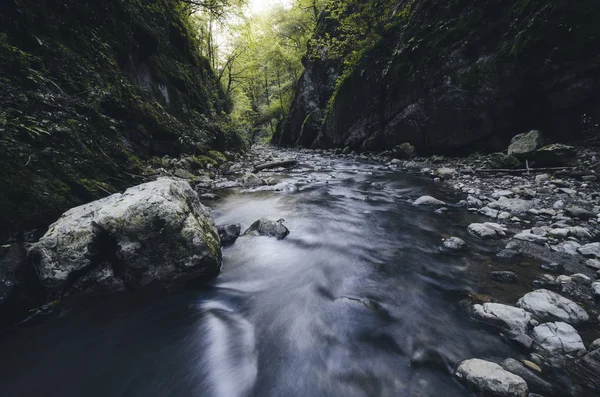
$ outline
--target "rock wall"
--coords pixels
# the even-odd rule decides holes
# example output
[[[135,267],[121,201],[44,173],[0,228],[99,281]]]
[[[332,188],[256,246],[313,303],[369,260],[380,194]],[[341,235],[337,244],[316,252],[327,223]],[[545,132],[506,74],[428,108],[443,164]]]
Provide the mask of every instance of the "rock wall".
[[[183,152],[203,153],[212,148],[223,150],[227,144],[235,144],[235,137],[226,134],[220,126],[220,117],[230,107],[207,60],[201,56],[185,14],[176,0],[138,0],[126,1],[58,0],[54,1],[6,0],[0,6],[0,172],[0,241],[11,232],[48,224],[69,208],[118,191],[135,183],[134,174],[141,174],[142,159],[152,155],[176,155]]]
[[[596,22],[600,16],[600,3],[592,0],[573,2],[561,0],[522,0],[510,2],[498,0],[421,0],[399,0],[397,9],[409,10],[400,22],[370,50],[348,76],[335,87],[335,78],[342,73],[340,67],[329,73],[321,61],[307,62],[288,120],[280,135],[274,138],[275,143],[319,148],[344,147],[359,150],[384,150],[404,142],[411,142],[420,154],[440,153],[458,155],[478,150],[490,151],[504,149],[513,135],[539,128],[551,141],[599,143],[600,102],[600,26]]]

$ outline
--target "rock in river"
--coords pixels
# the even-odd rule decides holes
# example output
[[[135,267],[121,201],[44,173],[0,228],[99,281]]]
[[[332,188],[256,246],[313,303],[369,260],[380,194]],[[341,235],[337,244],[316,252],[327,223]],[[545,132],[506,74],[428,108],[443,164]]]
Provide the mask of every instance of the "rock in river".
[[[518,306],[543,320],[554,320],[558,319],[571,324],[578,324],[589,320],[589,316],[586,311],[574,302],[554,292],[543,289],[539,289],[523,296],[517,303]]]
[[[241,225],[237,224],[232,225],[218,226],[218,231],[222,246],[228,246],[234,244],[241,232]]]
[[[413,204],[413,205],[420,206],[430,206],[437,207],[446,205],[444,202],[433,197],[429,196],[420,196]]]
[[[572,326],[563,322],[541,324],[533,329],[532,336],[537,350],[552,355],[578,354],[587,351],[580,336]]]
[[[196,192],[185,182],[167,178],[161,178],[155,181],[130,188],[123,193],[116,194],[69,210],[55,223],[33,248],[32,252],[39,276],[43,284],[51,289],[84,293],[96,293],[175,283],[201,277],[213,277],[219,272],[221,264],[221,253],[218,233],[208,209],[201,204]]]
[[[524,379],[531,391],[543,393],[549,395],[554,395],[554,389],[552,385],[528,368],[522,363],[514,359],[510,358],[503,361],[501,365],[504,369]]]
[[[501,238],[506,236],[507,229],[496,223],[486,222],[484,223],[473,223],[468,226],[469,233],[473,235],[482,239],[490,239]]]
[[[278,239],[282,239],[286,237],[289,233],[289,231],[285,225],[282,224],[283,220],[273,221],[263,218],[253,223],[244,233],[243,235],[266,236],[270,237],[274,237]]]
[[[457,237],[450,237],[446,239],[445,239],[443,243],[443,246],[447,249],[453,251],[461,251],[466,249],[467,245],[465,241]]]
[[[520,377],[505,370],[498,364],[479,359],[471,359],[460,362],[454,373],[455,377],[469,388],[486,396],[509,397],[526,397],[528,392],[528,387],[525,381]]]
[[[529,313],[522,309],[498,303],[484,303],[483,305],[477,304],[472,307],[471,312],[471,316],[475,319],[482,322],[499,327],[504,330],[509,332],[513,335],[522,334],[527,332],[529,324],[532,318]]]

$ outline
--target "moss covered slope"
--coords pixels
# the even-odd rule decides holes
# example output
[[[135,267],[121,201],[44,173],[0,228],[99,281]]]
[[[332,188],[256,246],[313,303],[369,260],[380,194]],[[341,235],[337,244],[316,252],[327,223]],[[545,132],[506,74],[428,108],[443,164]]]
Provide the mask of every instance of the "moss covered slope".
[[[45,224],[53,220],[65,209],[127,187],[136,182],[133,175],[141,173],[142,161],[149,156],[187,152],[203,153],[214,148],[222,150],[236,138],[226,134],[220,126],[222,115],[228,111],[229,105],[206,59],[201,57],[186,15],[175,0],[58,0],[54,1],[6,0],[0,6],[0,189],[0,238],[11,232]]]

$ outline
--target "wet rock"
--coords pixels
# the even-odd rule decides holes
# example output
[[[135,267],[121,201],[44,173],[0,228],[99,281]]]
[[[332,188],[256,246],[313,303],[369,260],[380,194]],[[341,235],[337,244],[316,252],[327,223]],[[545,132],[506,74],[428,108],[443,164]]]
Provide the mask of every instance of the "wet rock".
[[[557,282],[555,277],[549,274],[544,274],[542,275],[537,277],[532,283],[532,285],[536,288],[551,288],[556,286]]]
[[[413,205],[420,206],[428,206],[437,207],[444,206],[447,204],[442,201],[430,196],[422,196],[415,200],[413,204]]]
[[[532,242],[540,244],[545,244],[548,240],[547,238],[534,233],[531,229],[527,229],[529,230],[525,230],[520,233],[516,234],[513,238],[518,240]]]
[[[473,223],[468,226],[468,232],[473,235],[482,239],[495,239],[502,238],[506,236],[507,229],[496,223],[486,222],[484,223]]]
[[[444,240],[443,245],[446,249],[453,251],[462,251],[466,249],[467,245],[465,241],[457,237],[451,237]]]
[[[554,394],[554,387],[548,382],[532,371],[520,362],[514,359],[510,358],[503,361],[500,365],[507,371],[520,377],[525,380],[530,390],[534,392],[544,393],[550,395]]]
[[[564,270],[564,265],[560,263],[554,262],[550,263],[545,263],[541,265],[541,268],[545,270],[553,273],[558,274],[562,273]]]
[[[490,208],[509,212],[513,214],[523,214],[525,213],[536,205],[536,201],[532,200],[526,200],[518,198],[511,198],[501,197],[496,201],[494,201],[488,204]]]
[[[96,293],[158,285],[166,285],[198,278],[214,277],[219,272],[221,264],[221,254],[218,234],[208,209],[201,204],[196,192],[185,182],[167,178],[160,178],[155,181],[130,188],[121,194],[116,194],[69,210],[55,223],[33,248],[33,254],[40,279],[45,286],[54,290],[84,293]]]
[[[533,344],[533,339],[526,334],[522,333],[523,334],[519,334],[512,336],[510,336],[506,339],[510,342],[528,351],[530,350]]]
[[[592,243],[584,245],[578,248],[577,251],[582,255],[586,257],[596,258],[596,259],[600,258],[600,243],[596,242],[597,243]]]
[[[351,153],[352,151],[353,150],[349,147],[347,146],[343,149],[342,154],[347,155]]]
[[[252,224],[243,234],[244,235],[261,236],[274,237],[280,240],[286,237],[289,233],[289,231],[285,225],[282,224],[283,220],[276,221],[272,221],[264,218],[261,218]]]
[[[477,212],[483,215],[494,219],[498,218],[499,214],[499,211],[488,207],[483,207]]]
[[[494,271],[489,273],[489,278],[497,282],[504,283],[515,283],[517,279],[517,277],[515,273],[511,271]]]
[[[513,155],[518,157],[531,155],[540,148],[541,148],[543,143],[542,136],[540,132],[536,130],[529,131],[531,132],[516,135],[512,138],[511,143],[508,148],[508,155]]]
[[[598,395],[600,392],[600,349],[596,349],[575,360],[568,368],[570,374],[584,384]]]
[[[571,166],[576,164],[577,160],[577,151],[575,147],[556,143],[540,148],[535,154],[536,166],[549,167]]]
[[[558,319],[571,324],[578,324],[589,320],[589,316],[586,311],[574,302],[554,292],[545,289],[541,289],[529,293],[525,295],[517,302],[517,306],[531,313],[535,316],[543,320],[554,320]]]
[[[594,298],[599,299],[600,299],[600,282],[595,282],[591,284],[592,290],[592,292],[594,296]]]
[[[205,193],[201,195],[200,194],[200,199],[206,200],[210,200],[215,201],[221,198],[217,195],[213,193]]]
[[[596,217],[596,214],[593,212],[580,207],[569,207],[565,209],[565,213],[570,216],[572,217],[576,217],[581,219],[586,220]]]
[[[464,384],[470,389],[487,396],[508,397],[525,397],[528,392],[528,387],[525,381],[520,377],[505,370],[498,364],[479,359],[469,359],[461,362],[455,370],[454,375],[460,382]]]
[[[587,275],[580,273],[575,273],[577,274],[572,274],[570,277],[572,281],[578,284],[586,285],[590,285],[592,284],[592,280]]]
[[[483,305],[479,304],[473,305],[471,312],[471,316],[477,320],[492,325],[496,326],[508,332],[512,335],[516,335],[526,333],[532,316],[524,310],[519,308],[497,303],[484,303]]]
[[[242,177],[242,186],[245,188],[252,188],[264,185],[265,184],[263,180],[258,177],[257,175],[250,173],[246,174]]]
[[[594,259],[587,259],[585,263],[587,267],[591,268],[595,270],[600,270],[600,260]]]
[[[564,322],[557,322],[553,323],[544,323],[534,328],[531,335],[535,343],[534,347],[541,353],[546,353],[553,356],[558,355],[577,355],[586,351],[584,344],[580,336],[572,326]]]
[[[232,225],[228,225],[220,226],[217,228],[222,246],[229,246],[235,243],[241,232],[241,225],[237,224]]]

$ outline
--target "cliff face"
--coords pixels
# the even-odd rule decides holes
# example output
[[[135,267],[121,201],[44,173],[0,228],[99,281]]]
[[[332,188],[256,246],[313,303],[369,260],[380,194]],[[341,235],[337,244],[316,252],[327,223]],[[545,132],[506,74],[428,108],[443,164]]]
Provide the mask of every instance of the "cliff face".
[[[591,140],[598,142],[600,114],[600,25],[596,22],[600,16],[600,3],[592,0],[574,2],[563,0],[522,0],[510,2],[499,0],[421,0],[399,0],[397,9],[408,10],[403,20],[369,51],[347,77],[335,86],[329,77],[341,73],[339,66],[334,74],[324,72],[321,61],[308,63],[291,110],[291,116],[276,143],[314,147],[348,147],[359,150],[384,150],[404,142],[412,143],[420,154],[440,153],[464,154],[474,150],[496,150],[504,148],[513,135],[535,128],[541,130],[554,141]],[[311,115],[323,113],[323,119],[316,125],[310,123]]]
[[[188,21],[175,0],[136,0],[126,1],[58,0],[54,1],[6,0],[0,6],[0,154],[0,239],[10,231],[20,230],[53,221],[66,209],[131,185],[135,182],[134,175],[141,172],[141,159],[153,155],[176,155],[182,152],[201,153],[212,148],[221,150],[234,139],[221,131],[219,117],[228,110],[229,105],[206,59],[200,56]]]

